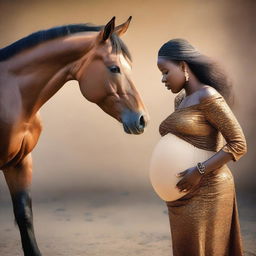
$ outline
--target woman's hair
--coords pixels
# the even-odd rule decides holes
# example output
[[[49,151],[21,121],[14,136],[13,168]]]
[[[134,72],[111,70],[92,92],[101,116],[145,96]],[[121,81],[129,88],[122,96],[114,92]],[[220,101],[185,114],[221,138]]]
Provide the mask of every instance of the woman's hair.
[[[194,47],[190,43],[184,39],[173,39],[164,44],[159,50],[158,56],[178,63],[181,61],[185,61],[193,73],[201,83],[208,85],[216,89],[225,99],[227,103],[231,106],[233,105],[234,101],[232,86],[232,84],[223,70],[217,62],[207,56],[202,54]]]

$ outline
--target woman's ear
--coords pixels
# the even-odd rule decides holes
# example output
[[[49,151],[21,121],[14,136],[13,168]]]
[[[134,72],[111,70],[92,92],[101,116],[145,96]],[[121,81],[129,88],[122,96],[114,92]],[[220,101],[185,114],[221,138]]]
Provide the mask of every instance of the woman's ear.
[[[181,61],[180,64],[182,70],[184,73],[187,69],[188,71],[188,67],[186,62],[185,61]]]

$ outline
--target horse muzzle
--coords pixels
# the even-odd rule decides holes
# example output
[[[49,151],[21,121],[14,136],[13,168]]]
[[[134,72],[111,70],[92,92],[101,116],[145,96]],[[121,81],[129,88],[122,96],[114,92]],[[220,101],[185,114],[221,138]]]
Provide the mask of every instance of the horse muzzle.
[[[123,125],[124,131],[129,134],[142,134],[146,125],[146,121],[145,116],[141,113],[131,111],[126,109],[127,110],[124,110],[121,116],[121,120]]]

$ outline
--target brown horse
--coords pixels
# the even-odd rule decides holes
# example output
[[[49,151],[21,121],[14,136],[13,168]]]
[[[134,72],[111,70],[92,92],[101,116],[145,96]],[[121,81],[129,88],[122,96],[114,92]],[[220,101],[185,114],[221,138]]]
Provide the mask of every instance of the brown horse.
[[[0,168],[3,172],[11,194],[15,218],[20,231],[24,255],[28,256],[41,255],[37,245],[33,229],[31,197],[29,191],[32,180],[32,163],[31,152],[36,145],[40,135],[42,128],[38,111],[42,105],[46,102],[69,80],[77,80],[82,94],[88,100],[95,103],[107,113],[122,123],[126,133],[135,134],[142,133],[147,122],[147,114],[142,101],[130,77],[131,67],[131,57],[127,48],[119,36],[125,33],[129,25],[131,17],[123,24],[115,27],[115,16],[105,26],[75,25],[68,25],[37,32],[16,42],[9,46],[0,50]]]

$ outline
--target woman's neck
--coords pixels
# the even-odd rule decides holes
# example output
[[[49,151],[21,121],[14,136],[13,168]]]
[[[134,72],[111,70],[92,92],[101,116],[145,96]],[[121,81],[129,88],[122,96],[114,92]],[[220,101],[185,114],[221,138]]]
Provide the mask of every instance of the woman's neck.
[[[205,85],[199,81],[195,76],[193,73],[189,72],[189,81],[187,82],[186,83],[184,87],[186,94],[186,96],[190,96],[191,95],[200,89]]]

